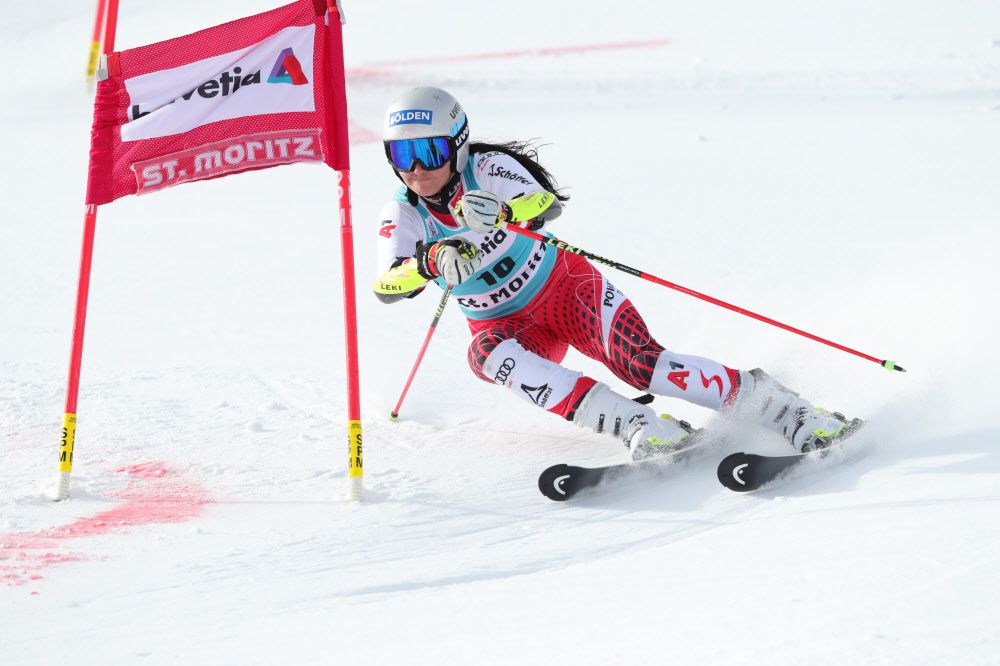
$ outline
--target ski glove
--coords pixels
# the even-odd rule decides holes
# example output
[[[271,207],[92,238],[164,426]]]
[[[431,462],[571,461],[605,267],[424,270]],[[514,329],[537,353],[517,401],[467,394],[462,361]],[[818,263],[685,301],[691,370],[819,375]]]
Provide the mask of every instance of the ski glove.
[[[498,197],[487,191],[475,190],[465,194],[454,210],[455,217],[462,221],[471,231],[484,234],[504,224],[513,225],[536,232],[561,214],[562,206],[557,196],[549,192],[541,191],[520,194],[506,202],[500,201]]]
[[[473,190],[464,194],[455,212],[471,231],[481,234],[487,233],[511,218],[510,208],[495,195],[483,190]]]
[[[470,278],[478,270],[482,258],[478,255],[476,247],[467,242],[456,239],[448,239],[434,243],[418,244],[416,251],[417,269],[419,274],[426,279],[430,280],[441,276],[448,284],[457,285]]]

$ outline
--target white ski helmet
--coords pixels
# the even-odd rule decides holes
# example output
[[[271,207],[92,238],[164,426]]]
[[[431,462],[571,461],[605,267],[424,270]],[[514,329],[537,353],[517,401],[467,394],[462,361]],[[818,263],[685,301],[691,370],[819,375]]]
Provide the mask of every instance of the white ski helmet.
[[[446,91],[435,87],[416,87],[400,95],[388,106],[383,125],[383,139],[387,158],[397,171],[410,171],[418,161],[426,169],[440,168],[431,164],[443,160],[449,161],[453,172],[460,172],[465,168],[469,153],[469,129],[466,114],[458,101]],[[416,142],[412,139],[446,139],[435,146],[427,142]]]

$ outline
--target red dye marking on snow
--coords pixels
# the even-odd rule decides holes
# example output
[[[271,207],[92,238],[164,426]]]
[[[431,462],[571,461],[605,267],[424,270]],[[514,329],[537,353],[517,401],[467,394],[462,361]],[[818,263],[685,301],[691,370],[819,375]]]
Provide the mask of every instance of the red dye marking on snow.
[[[129,481],[124,489],[110,496],[125,502],[93,516],[80,518],[71,523],[36,532],[29,532],[0,534],[0,582],[11,586],[22,585],[42,578],[39,572],[56,565],[88,559],[84,554],[56,551],[68,540],[85,537],[99,536],[139,526],[183,522],[199,515],[210,500],[202,487],[185,481],[173,470],[161,462],[150,462],[116,469],[115,473],[128,475]]]
[[[146,479],[161,478],[172,474],[161,462],[148,462],[120,468],[116,469],[115,473],[121,474],[124,473],[133,477]]]
[[[415,59],[388,61],[370,64],[367,68],[378,67],[394,67],[404,65],[445,63],[495,59],[504,59],[537,56],[552,56],[583,53],[606,50],[618,50],[660,47],[669,44],[671,40],[663,39],[651,40],[570,46],[519,50],[478,54],[436,57]],[[369,75],[365,70],[357,70]]]
[[[394,75],[390,72],[369,66],[350,68],[345,70],[345,74],[353,83],[359,80],[376,79],[383,79]]]
[[[669,44],[671,40],[663,39],[652,40],[530,49],[478,54],[449,56],[403,60],[385,61],[345,70],[347,77],[353,81],[381,78],[392,76],[386,69],[407,65],[430,64],[539,56],[553,56],[584,53],[606,50],[653,48]],[[352,145],[377,142],[381,140],[381,135],[348,120],[349,143]]]
[[[351,145],[376,142],[381,142],[381,136],[373,132],[353,121],[348,120],[348,126],[349,142]]]

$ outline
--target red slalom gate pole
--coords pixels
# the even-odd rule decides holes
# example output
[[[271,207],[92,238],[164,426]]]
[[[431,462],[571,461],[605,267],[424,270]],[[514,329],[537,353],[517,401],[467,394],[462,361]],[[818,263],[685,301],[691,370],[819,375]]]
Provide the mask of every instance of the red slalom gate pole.
[[[337,170],[339,185],[339,194],[341,221],[341,238],[345,327],[346,365],[348,384],[348,473],[349,481],[348,498],[354,500],[361,500],[363,495],[363,468],[362,425],[360,413],[360,391],[355,278],[350,196],[350,169]]]
[[[96,228],[97,206],[92,204],[85,207],[83,242],[81,255],[70,364],[61,438],[59,464],[59,478],[55,496],[55,500],[64,500],[69,498],[69,487],[72,470],[77,418],[77,406],[82,359],[82,355],[93,250],[94,239]]]
[[[452,292],[453,285],[448,285],[444,292],[417,357],[400,396],[390,416],[392,420],[397,419],[399,411],[409,389],[436,328]]]
[[[101,41],[104,23],[105,10],[108,0],[97,0],[93,33],[89,51],[85,82],[89,85],[94,82],[98,60],[101,50]]]
[[[667,287],[694,297],[821,343],[870,361],[877,363],[887,369],[905,372],[904,368],[898,365],[893,360],[884,360],[777,321],[702,293],[690,289],[613,260],[608,259],[568,244],[556,238],[547,237],[517,226],[512,223],[507,223],[506,228],[514,232],[542,242],[546,244],[600,263],[649,281]]]
[[[348,499],[358,501],[363,500],[363,438],[360,405],[360,393],[357,318],[350,181],[349,140],[347,129],[346,83],[343,59],[343,31],[344,17],[340,5],[340,0],[326,0],[327,12],[327,34],[329,39],[330,79],[335,116],[343,121],[336,123],[333,135],[334,152],[337,157],[338,203],[340,211],[345,330],[346,364],[348,391],[347,419],[348,449]]]
[[[70,480],[72,469],[77,418],[77,406],[82,360],[82,354],[97,215],[98,206],[94,204],[86,204],[84,219],[84,227],[71,353],[59,459],[59,479],[55,496],[56,501],[68,499]],[[113,53],[117,21],[119,0],[105,0],[107,5],[105,16],[103,54]]]

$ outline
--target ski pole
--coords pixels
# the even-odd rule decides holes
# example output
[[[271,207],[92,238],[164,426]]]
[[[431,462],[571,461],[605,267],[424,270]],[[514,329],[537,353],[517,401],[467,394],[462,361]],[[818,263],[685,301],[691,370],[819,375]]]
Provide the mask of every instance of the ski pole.
[[[427,348],[449,299],[452,291],[453,285],[448,285],[443,294],[421,348],[400,396],[390,416],[391,420],[396,420],[403,401],[408,391]]]
[[[676,284],[613,260],[608,259],[568,244],[554,237],[547,237],[520,227],[512,223],[506,223],[506,228],[514,232],[542,242],[546,244],[622,271],[646,280],[681,292],[697,298],[802,336],[876,363],[887,369],[905,372],[904,368],[890,360],[883,360],[777,321],[723,301]]]

